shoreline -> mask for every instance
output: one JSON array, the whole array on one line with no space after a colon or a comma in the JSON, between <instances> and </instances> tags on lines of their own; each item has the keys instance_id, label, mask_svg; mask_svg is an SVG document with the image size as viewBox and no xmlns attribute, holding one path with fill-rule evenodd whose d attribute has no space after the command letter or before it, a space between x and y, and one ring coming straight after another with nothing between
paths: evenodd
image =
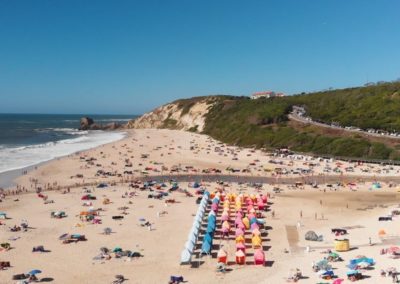
<instances>
[{"instance_id":1,"label":"shoreline","mask_svg":"<svg viewBox=\"0 0 400 284\"><path fill-rule=\"evenodd\" d=\"M115 178L104 179L103 177L81 181L52 185L48 187L41 188L42 191L50 191L87 186L96 186L101 183L117 184L122 186L130 183L134 181L167 181L172 179L182 182L186 182L195 180L209 182L215 182L219 181L245 183L265 183L275 185L288 185L298 183L310 184L315 183L319 184L340 183L347 184L353 182L372 182L381 181L387 183L395 183L400 184L400 176L370 173L366 174L353 174L349 173L342 175L335 173L327 174L321 173L296 175L292 174L279 176L265 172L256 174L244 172L234 173L227 172L215 173L185 173L177 172L150 174L145 175L141 173ZM63 167L63 162L70 162L77 159L77 155L92 156L97 151L102 151L103 147L110 148L117 148L138 140L134 138L130 141L133 136L134 131L156 133L160 135L167 133L173 134L175 130L159 129L127 129L122 133L126 134L123 138L107 143L59 157L20 169L13 170L6 172L0 173L0 189L8 190L17 185L22 186L19 183L24 176L37 176L40 170L54 166L57 167ZM220 145L223 143L213 139L206 135L178 130L178 133L183 133L211 140ZM25 186L21 193L27 191L32 193L32 183L31 190L28 190L26 178L22 184ZM270 153L259 150L255 154L261 154L266 156ZM40 175L48 178L49 174L44 171ZM243 150L252 152L252 148L239 148ZM315 159L316 157L304 155L308 159ZM146 142L140 139L139 143ZM234 147L230 145L226 145L226 147ZM276 157L273 159L279 159L282 157ZM39 185L45 185L39 182ZM22 173L27 170L26 174ZM147 135L147 139L151 138ZM371 164L366 163L367 166Z\"/></svg>"},{"instance_id":2,"label":"shoreline","mask_svg":"<svg viewBox=\"0 0 400 284\"><path fill-rule=\"evenodd\" d=\"M31 171L39 168L50 163L57 161L61 159L69 157L83 152L92 150L105 145L110 144L126 139L130 137L132 132L130 129L124 129L124 131L118 130L111 132L119 132L124 136L120 139L109 142L91 147L86 149L81 150L68 154L55 157L45 161L41 161L32 165L27 166L15 169L8 170L0 173L0 189L8 190L16 185L16 180L21 177L25 175L24 172L27 172L27 174ZM106 132L110 132L112 131L108 131Z\"/></svg>"}]
</instances>

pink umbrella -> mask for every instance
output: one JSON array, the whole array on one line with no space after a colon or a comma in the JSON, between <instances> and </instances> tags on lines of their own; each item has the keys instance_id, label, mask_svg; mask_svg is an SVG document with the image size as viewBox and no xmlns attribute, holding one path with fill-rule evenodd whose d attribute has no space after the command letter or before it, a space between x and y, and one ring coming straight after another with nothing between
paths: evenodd
<instances>
[{"instance_id":1,"label":"pink umbrella","mask_svg":"<svg viewBox=\"0 0 400 284\"><path fill-rule=\"evenodd\" d=\"M237 251L240 250L244 252L245 252L246 248L245 244L244 244L241 242L240 242L236 244L236 249Z\"/></svg>"},{"instance_id":2,"label":"pink umbrella","mask_svg":"<svg viewBox=\"0 0 400 284\"><path fill-rule=\"evenodd\" d=\"M259 229L259 225L257 223L253 223L253 225L252 223L250 229L252 230L256 229Z\"/></svg>"},{"instance_id":3,"label":"pink umbrella","mask_svg":"<svg viewBox=\"0 0 400 284\"><path fill-rule=\"evenodd\" d=\"M240 228L237 228L235 231L235 237L242 235L244 235L244 231Z\"/></svg>"},{"instance_id":4,"label":"pink umbrella","mask_svg":"<svg viewBox=\"0 0 400 284\"><path fill-rule=\"evenodd\" d=\"M223 227L221 230L222 233L226 235L227 234L229 233L229 228L227 227Z\"/></svg>"},{"instance_id":5,"label":"pink umbrella","mask_svg":"<svg viewBox=\"0 0 400 284\"><path fill-rule=\"evenodd\" d=\"M258 228L256 228L252 230L252 233L254 236L259 235L257 236L261 235L261 233Z\"/></svg>"},{"instance_id":6,"label":"pink umbrella","mask_svg":"<svg viewBox=\"0 0 400 284\"><path fill-rule=\"evenodd\" d=\"M245 229L245 224L244 226L243 222L240 223L236 226L244 231Z\"/></svg>"},{"instance_id":7,"label":"pink umbrella","mask_svg":"<svg viewBox=\"0 0 400 284\"><path fill-rule=\"evenodd\" d=\"M340 284L345 280L343 279L336 279L331 283L334 284Z\"/></svg>"},{"instance_id":8,"label":"pink umbrella","mask_svg":"<svg viewBox=\"0 0 400 284\"><path fill-rule=\"evenodd\" d=\"M256 216L252 213L251 213L249 214L248 215L248 219L250 220Z\"/></svg>"},{"instance_id":9,"label":"pink umbrella","mask_svg":"<svg viewBox=\"0 0 400 284\"><path fill-rule=\"evenodd\" d=\"M211 209L216 212L218 209L218 205L215 203L214 202L211 206Z\"/></svg>"},{"instance_id":10,"label":"pink umbrella","mask_svg":"<svg viewBox=\"0 0 400 284\"><path fill-rule=\"evenodd\" d=\"M242 218L241 217L237 217L235 220L235 225L240 225L238 224L242 223Z\"/></svg>"},{"instance_id":11,"label":"pink umbrella","mask_svg":"<svg viewBox=\"0 0 400 284\"><path fill-rule=\"evenodd\" d=\"M393 246L394 247L389 247L391 248L387 249L387 252L391 254L398 253L399 253L400 249L399 247Z\"/></svg>"}]
</instances>

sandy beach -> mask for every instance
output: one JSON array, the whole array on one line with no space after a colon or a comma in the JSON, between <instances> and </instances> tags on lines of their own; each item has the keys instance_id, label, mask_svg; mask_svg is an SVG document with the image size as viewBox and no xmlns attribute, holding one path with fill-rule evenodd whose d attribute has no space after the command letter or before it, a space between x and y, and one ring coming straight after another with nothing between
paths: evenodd
<instances>
[{"instance_id":1,"label":"sandy beach","mask_svg":"<svg viewBox=\"0 0 400 284\"><path fill-rule=\"evenodd\" d=\"M43 271L38 276L43 282L62 283L112 283L115 275L120 274L127 278L126 283L167 283L171 275L182 276L189 283L286 283L290 269L300 269L304 277L298 283L332 283L333 280L321 280L311 267L325 256L322 252L333 248L335 236L330 229L339 228L347 230L351 250L339 253L344 261L332 263L335 275L348 281L346 275L348 261L362 255L375 260L376 264L362 271L366 277L360 283L391 283L391 277L381 278L381 270L397 266L398 260L381 254L381 250L398 245L400 233L396 216L390 221L378 221L378 217L388 217L400 202L396 178L400 167L343 162L297 155L275 155L256 150L227 146L204 135L182 131L146 129L131 131L126 139L52 161L30 171L16 180L18 187L11 188L0 204L0 211L6 213L8 219L0 219L0 243L10 243L11 249L0 251L0 262L10 262L11 267L0 271L0 283L18 283L11 276L35 269ZM196 198L201 197L199 189L212 193L254 195L261 194L269 196L267 209L258 212L265 225L260 228L265 259L265 265L254 265L250 231L250 241L245 265L235 264L235 235L233 227L230 239L222 239L217 233L211 256L198 257L199 247L192 258L192 265L180 265L180 257L198 209ZM167 180L149 186L135 179L159 176L173 176L178 174L193 175L227 175L249 177L271 177L275 182L258 187L245 183L218 183L191 179L174 184ZM103 246L111 250L118 248L139 253L140 257L116 257L114 253L110 253L111 258L95 259ZM216 255L222 244L228 253L228 269L226 273L216 272L217 260ZM87 240L65 244L58 238L64 234L83 234ZM309 230L323 236L322 242L305 241L304 236ZM96 222L83 220L89 208L96 211ZM29 224L27 230L12 232L9 227L21 225L23 219ZM287 178L298 178L297 184L284 184L279 181ZM51 212L64 211L66 216L62 218L51 218ZM43 246L46 252L31 252L34 246ZM83 195L93 195L96 200L82 200ZM221 223L221 209L217 215L218 231ZM103 234L104 228L112 228L112 234ZM193 188L193 182L199 182L198 188ZM348 182L353 175L358 181ZM196 243L201 247L201 236ZM312 181L319 176L318 183ZM333 176L337 182L330 181Z\"/></svg>"}]
</instances>

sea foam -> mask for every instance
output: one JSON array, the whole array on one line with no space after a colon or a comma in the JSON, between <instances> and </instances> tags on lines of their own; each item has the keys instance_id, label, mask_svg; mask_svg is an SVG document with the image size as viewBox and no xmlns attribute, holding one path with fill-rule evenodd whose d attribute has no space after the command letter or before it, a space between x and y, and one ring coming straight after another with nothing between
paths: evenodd
<instances>
[{"instance_id":1,"label":"sea foam","mask_svg":"<svg viewBox=\"0 0 400 284\"><path fill-rule=\"evenodd\" d=\"M59 131L64 131L77 136L73 138L65 139L54 142L49 142L35 145L31 145L20 147L8 147L0 146L0 173L3 172L19 169L30 166L56 158L92 148L119 140L126 136L125 132L86 131L77 131L73 129L59 129Z\"/></svg>"}]
</instances>

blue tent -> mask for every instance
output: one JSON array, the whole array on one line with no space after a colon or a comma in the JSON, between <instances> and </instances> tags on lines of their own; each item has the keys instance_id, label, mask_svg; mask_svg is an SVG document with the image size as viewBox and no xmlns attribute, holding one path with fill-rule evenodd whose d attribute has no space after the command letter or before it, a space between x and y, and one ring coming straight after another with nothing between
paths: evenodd
<instances>
[{"instance_id":1,"label":"blue tent","mask_svg":"<svg viewBox=\"0 0 400 284\"><path fill-rule=\"evenodd\" d=\"M213 239L212 235L208 233L206 233L206 235L204 237L203 242L207 242L212 243Z\"/></svg>"},{"instance_id":2,"label":"blue tent","mask_svg":"<svg viewBox=\"0 0 400 284\"><path fill-rule=\"evenodd\" d=\"M257 223L257 219L258 218L254 217L252 219L251 217L250 224L251 226L253 223Z\"/></svg>"},{"instance_id":3,"label":"blue tent","mask_svg":"<svg viewBox=\"0 0 400 284\"><path fill-rule=\"evenodd\" d=\"M212 219L213 222L216 222L216 216L212 214L210 215L209 213L208 217L208 221L209 223Z\"/></svg>"},{"instance_id":4,"label":"blue tent","mask_svg":"<svg viewBox=\"0 0 400 284\"><path fill-rule=\"evenodd\" d=\"M374 264L374 260L372 258L368 258L364 257L365 258L359 258L350 260L350 265L358 264L362 262L365 262L369 264L369 265L373 265Z\"/></svg>"},{"instance_id":5,"label":"blue tent","mask_svg":"<svg viewBox=\"0 0 400 284\"><path fill-rule=\"evenodd\" d=\"M212 234L215 230L215 225L210 224L207 226L206 233L208 234Z\"/></svg>"},{"instance_id":6,"label":"blue tent","mask_svg":"<svg viewBox=\"0 0 400 284\"><path fill-rule=\"evenodd\" d=\"M211 248L212 246L210 242L203 242L202 247L202 253L209 254L211 252Z\"/></svg>"}]
</instances>

